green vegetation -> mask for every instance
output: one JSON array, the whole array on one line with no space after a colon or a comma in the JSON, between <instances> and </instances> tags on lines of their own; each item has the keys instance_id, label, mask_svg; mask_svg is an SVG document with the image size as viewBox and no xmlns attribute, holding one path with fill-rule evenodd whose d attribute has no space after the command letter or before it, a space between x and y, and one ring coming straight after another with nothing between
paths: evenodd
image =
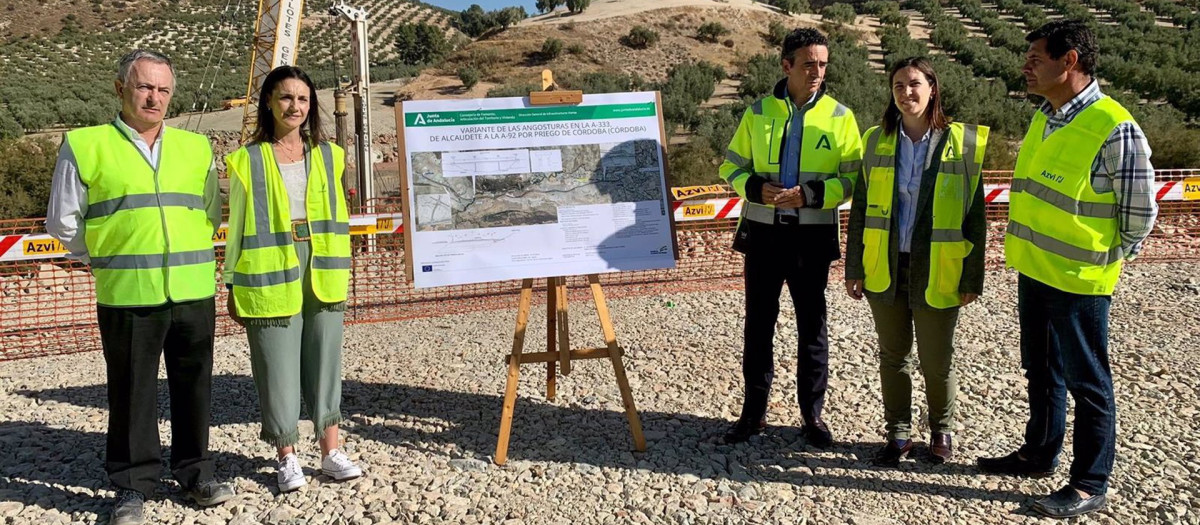
<instances>
[{"instance_id":1,"label":"green vegetation","mask_svg":"<svg viewBox=\"0 0 1200 525\"><path fill-rule=\"evenodd\" d=\"M890 12L899 12L899 6L896 2L883 0L868 0L868 1L858 5L858 14L881 16ZM1021 0L1014 0L1019 2Z\"/></svg>"},{"instance_id":2,"label":"green vegetation","mask_svg":"<svg viewBox=\"0 0 1200 525\"><path fill-rule=\"evenodd\" d=\"M563 42L559 39L551 37L545 40L541 48L540 54L543 60L548 61L552 60L560 56L563 50Z\"/></svg>"},{"instance_id":3,"label":"green vegetation","mask_svg":"<svg viewBox=\"0 0 1200 525\"><path fill-rule=\"evenodd\" d=\"M518 97L527 97L532 91L540 91L540 87L531 84L517 83L512 84L503 84L492 88L487 92L486 97L491 98Z\"/></svg>"},{"instance_id":4,"label":"green vegetation","mask_svg":"<svg viewBox=\"0 0 1200 525\"><path fill-rule=\"evenodd\" d=\"M409 64L428 64L436 62L445 57L451 50L449 43L445 40L443 31L435 26L423 23L402 25L397 32L396 41L396 47L401 60Z\"/></svg>"},{"instance_id":5,"label":"green vegetation","mask_svg":"<svg viewBox=\"0 0 1200 525\"><path fill-rule=\"evenodd\" d=\"M656 87L662 93L663 113L670 131L678 126L695 127L699 122L699 105L713 96L716 83L727 77L723 68L704 62L693 64L683 64L672 68L665 83Z\"/></svg>"},{"instance_id":6,"label":"green vegetation","mask_svg":"<svg viewBox=\"0 0 1200 525\"><path fill-rule=\"evenodd\" d=\"M865 46L861 45L856 34L844 29L833 29L828 35L830 41L829 56L830 66L826 73L826 87L829 94L854 112L861 132L871 126L882 114L890 94L885 77L871 68L869 54Z\"/></svg>"},{"instance_id":7,"label":"green vegetation","mask_svg":"<svg viewBox=\"0 0 1200 525\"><path fill-rule=\"evenodd\" d=\"M57 158L57 147L46 139L28 140L0 139L0 218L44 217L49 196L51 175Z\"/></svg>"},{"instance_id":8,"label":"green vegetation","mask_svg":"<svg viewBox=\"0 0 1200 525\"><path fill-rule=\"evenodd\" d=\"M1002 80L1008 91L1023 91L1026 85L1021 70L1023 63L1022 55L1007 47L1002 47L979 38L971 38L966 28L959 19L944 13L944 9L935 1L927 0L917 8L934 28L929 38L934 44L948 52L957 62L970 67L976 76L986 78L997 78ZM971 7L965 7L966 12L971 12ZM959 3L966 4L971 0L965 0ZM1023 34L1020 38L1023 43Z\"/></svg>"},{"instance_id":9,"label":"green vegetation","mask_svg":"<svg viewBox=\"0 0 1200 525\"><path fill-rule=\"evenodd\" d=\"M773 46L782 46L784 40L789 32L786 26L778 21L772 20L769 24L767 32L765 36L767 43Z\"/></svg>"},{"instance_id":10,"label":"green vegetation","mask_svg":"<svg viewBox=\"0 0 1200 525\"><path fill-rule=\"evenodd\" d=\"M570 72L560 78L558 82L560 86L566 89L580 90L589 94L641 91L647 89L648 84L638 74L628 74L605 72L596 72L580 74Z\"/></svg>"},{"instance_id":11,"label":"green vegetation","mask_svg":"<svg viewBox=\"0 0 1200 525\"><path fill-rule=\"evenodd\" d=\"M552 11L558 7L563 5L565 0L537 0L535 5L540 13L547 13Z\"/></svg>"},{"instance_id":12,"label":"green vegetation","mask_svg":"<svg viewBox=\"0 0 1200 525\"><path fill-rule=\"evenodd\" d=\"M590 5L590 0L566 0L565 3L566 6L571 13L581 13L587 9Z\"/></svg>"},{"instance_id":13,"label":"green vegetation","mask_svg":"<svg viewBox=\"0 0 1200 525\"><path fill-rule=\"evenodd\" d=\"M477 4L472 4L469 8L459 13L455 25L459 30L468 35L476 38L495 30L503 30L528 17L523 7L512 6L486 12Z\"/></svg>"},{"instance_id":14,"label":"green vegetation","mask_svg":"<svg viewBox=\"0 0 1200 525\"><path fill-rule=\"evenodd\" d=\"M908 16L902 14L897 11L888 11L879 17L881 25L890 26L907 29L910 21Z\"/></svg>"},{"instance_id":15,"label":"green vegetation","mask_svg":"<svg viewBox=\"0 0 1200 525\"><path fill-rule=\"evenodd\" d=\"M715 43L719 41L720 37L730 33L730 30L726 28L720 23L715 21L702 24L697 30L697 39L711 43Z\"/></svg>"},{"instance_id":16,"label":"green vegetation","mask_svg":"<svg viewBox=\"0 0 1200 525\"><path fill-rule=\"evenodd\" d=\"M191 0L156 3L152 12L129 16L109 2L81 2L70 8L77 11L64 17L61 30L5 38L0 44L0 137L13 137L46 129L99 124L111 120L120 107L113 91L116 61L135 46L162 52L170 56L177 73L175 94L168 110L169 118L186 111L221 109L223 100L245 96L254 23L253 9L243 9L234 17L225 0ZM414 75L417 67L402 62L394 45L396 33L404 23L424 23L447 28L452 13L411 0L372 0L370 29L372 80L380 81ZM297 62L321 89L334 86L336 76L348 74L352 55L348 22L336 17L305 17ZM333 0L310 0L304 3L307 14L325 13ZM446 36L463 37L458 31L442 29ZM101 27L83 25L84 20L101 21Z\"/></svg>"},{"instance_id":17,"label":"green vegetation","mask_svg":"<svg viewBox=\"0 0 1200 525\"><path fill-rule=\"evenodd\" d=\"M807 0L769 0L767 3L779 9L784 14L797 14L810 11L811 9Z\"/></svg>"},{"instance_id":18,"label":"green vegetation","mask_svg":"<svg viewBox=\"0 0 1200 525\"><path fill-rule=\"evenodd\" d=\"M848 4L838 2L831 4L821 10L822 19L827 21L848 24L854 23L856 14L854 8Z\"/></svg>"},{"instance_id":19,"label":"green vegetation","mask_svg":"<svg viewBox=\"0 0 1200 525\"><path fill-rule=\"evenodd\" d=\"M769 53L754 55L745 64L741 81L739 87L739 95L743 98L756 99L769 94L775 85L783 76L781 69L781 60L779 54Z\"/></svg>"},{"instance_id":20,"label":"green vegetation","mask_svg":"<svg viewBox=\"0 0 1200 525\"><path fill-rule=\"evenodd\" d=\"M627 35L623 36L620 40L622 44L635 49L645 49L657 43L659 39L658 33L644 26L638 25L633 27Z\"/></svg>"},{"instance_id":21,"label":"green vegetation","mask_svg":"<svg viewBox=\"0 0 1200 525\"><path fill-rule=\"evenodd\" d=\"M880 45L884 52L884 62L885 70L890 70L891 66L898 60L919 56L926 56L928 51L925 45L912 39L909 32L905 29L885 26L876 31L880 38Z\"/></svg>"},{"instance_id":22,"label":"green vegetation","mask_svg":"<svg viewBox=\"0 0 1200 525\"><path fill-rule=\"evenodd\" d=\"M457 74L465 89L470 90L477 84L480 78L480 74L479 70L471 66L461 67L457 72Z\"/></svg>"},{"instance_id":23,"label":"green vegetation","mask_svg":"<svg viewBox=\"0 0 1200 525\"><path fill-rule=\"evenodd\" d=\"M877 124L890 94L883 75L873 68L860 36L840 24L853 22L855 13L878 17L884 66L911 55L930 55L941 79L947 112L957 120L990 125L993 133L986 167L1011 170L1016 148L1037 105L1026 96L1021 72L1027 32L1049 20L1064 17L1084 20L1096 27L1101 53L1097 71L1106 92L1128 107L1148 135L1157 168L1200 168L1200 0L1141 0L842 0L821 10L831 41L828 92L856 112L861 129ZM225 0L164 1L151 15L123 16L104 31L87 24L118 12L109 1L81 2L55 32L11 38L0 44L0 140L39 130L104 123L119 109L111 88L116 59L135 45L166 52L176 64L178 85L168 116L195 109L220 107L221 100L244 96L253 17L225 15ZM700 108L725 72L706 64L680 64L658 85L633 75L608 72L559 74L559 85L592 93L654 89L662 90L663 110L672 131L681 130L692 137L686 145L670 148L672 184L715 182L717 164L749 101L768 94L783 74L775 51L751 57L740 67L739 101L714 108ZM477 6L451 13L409 0L368 0L371 15L372 79L383 80L414 75L425 64L436 63L476 35L495 34L526 16L518 7L487 12ZM54 149L0 141L0 217L43 213L45 197L36 186L48 180ZM301 35L299 63L322 89L349 72L351 60L347 22L336 18L308 17ZM504 82L493 66L504 58L496 49L479 46L446 67L469 89L481 82ZM548 38L532 58L582 60L589 47ZM930 42L916 42L909 34L901 6L921 13L931 29ZM620 42L637 50L656 45L660 36L648 27L634 27ZM728 38L722 20L695 27L696 38L712 43ZM763 31L766 42L780 47L791 25L777 16ZM587 0L538 0L539 12L565 6L575 14L587 8ZM504 83L490 90L487 96L525 96L537 86ZM811 11L806 0L767 0L784 13ZM309 0L304 5L309 14L325 12L332 0ZM558 26L571 32L575 23Z\"/></svg>"}]
</instances>

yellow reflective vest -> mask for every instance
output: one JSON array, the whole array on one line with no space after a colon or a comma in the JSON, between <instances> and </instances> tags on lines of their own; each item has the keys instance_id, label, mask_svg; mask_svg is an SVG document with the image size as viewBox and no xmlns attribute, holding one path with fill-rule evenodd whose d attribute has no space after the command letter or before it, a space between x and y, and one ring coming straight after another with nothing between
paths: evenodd
<instances>
[{"instance_id":1,"label":"yellow reflective vest","mask_svg":"<svg viewBox=\"0 0 1200 525\"><path fill-rule=\"evenodd\" d=\"M932 307L942 309L960 306L961 301L959 292L964 260L975 247L963 234L963 226L981 181L981 172L989 131L989 127L952 123L946 132L932 197L932 231L929 235L930 251L928 283L924 292L925 302ZM892 285L889 244L894 212L896 184L895 166L898 134L884 135L882 129L876 125L864 134L865 151L863 163L864 182L866 191L864 227L862 233L862 263L865 276L864 287L869 292L882 293ZM915 237L925 233L913 232Z\"/></svg>"},{"instance_id":2,"label":"yellow reflective vest","mask_svg":"<svg viewBox=\"0 0 1200 525\"><path fill-rule=\"evenodd\" d=\"M774 205L754 203L748 200L746 187L752 177L761 177L770 182L779 183L785 139L792 133L802 133L798 183L803 184L819 180L823 187L821 207L797 209L800 224L838 224L838 206L851 198L859 170L862 150L858 128L853 111L821 92L802 116L803 128L794 130L791 124L796 108L787 96L785 79L776 86L774 94L758 100L744 113L719 169L719 176L734 189L742 199L741 219L772 225L776 218Z\"/></svg>"},{"instance_id":3,"label":"yellow reflective vest","mask_svg":"<svg viewBox=\"0 0 1200 525\"><path fill-rule=\"evenodd\" d=\"M1040 111L1036 112L1020 149L1010 192L1009 221L1005 239L1006 264L1024 275L1063 291L1084 295L1111 295L1118 281L1124 255L1119 233L1116 196L1114 192L1096 193L1091 186L1091 168L1104 143L1119 124L1133 120L1132 116L1117 102L1106 96L1087 107L1065 126L1043 138L1047 117Z\"/></svg>"},{"instance_id":4,"label":"yellow reflective vest","mask_svg":"<svg viewBox=\"0 0 1200 525\"><path fill-rule=\"evenodd\" d=\"M206 212L204 200L205 185L212 163L212 152L207 137L163 125L158 167L152 166L115 123L78 129L67 133L65 138L75 156L81 182L88 187L84 236L95 281L97 302L101 305L119 307L151 306L213 297L216 287L216 269L212 236L215 229Z\"/></svg>"},{"instance_id":5,"label":"yellow reflective vest","mask_svg":"<svg viewBox=\"0 0 1200 525\"><path fill-rule=\"evenodd\" d=\"M227 155L226 162L232 184L240 184L246 195L243 226L240 237L227 241L240 243L237 260L225 262L233 265L232 281L234 302L239 316L250 318L288 317L299 313L303 306L303 286L300 263L294 246L289 197L270 145L255 142ZM340 178L344 169L344 151L338 146L323 142L314 148L306 149L305 158L308 176L305 201L311 249L310 270L312 289L316 298L325 303L337 303L347 300L351 263L351 246L349 234L349 216Z\"/></svg>"}]
</instances>

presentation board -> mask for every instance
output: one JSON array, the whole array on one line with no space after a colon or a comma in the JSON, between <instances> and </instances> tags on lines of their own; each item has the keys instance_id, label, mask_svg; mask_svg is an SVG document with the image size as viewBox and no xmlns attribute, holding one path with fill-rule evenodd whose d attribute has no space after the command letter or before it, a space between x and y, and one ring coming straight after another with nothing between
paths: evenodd
<instances>
[{"instance_id":1,"label":"presentation board","mask_svg":"<svg viewBox=\"0 0 1200 525\"><path fill-rule=\"evenodd\" d=\"M671 268L675 263L669 195L666 184L661 110L656 92L585 95L581 105L532 106L526 97L464 100L405 101L397 112L402 142L406 245L414 286L418 288L518 279Z\"/></svg>"}]
</instances>

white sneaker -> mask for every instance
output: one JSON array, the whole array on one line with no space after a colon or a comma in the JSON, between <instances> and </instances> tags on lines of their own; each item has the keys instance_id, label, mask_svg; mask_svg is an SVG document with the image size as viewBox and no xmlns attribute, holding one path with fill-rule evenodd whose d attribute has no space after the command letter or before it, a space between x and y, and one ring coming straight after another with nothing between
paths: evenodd
<instances>
[{"instance_id":1,"label":"white sneaker","mask_svg":"<svg viewBox=\"0 0 1200 525\"><path fill-rule=\"evenodd\" d=\"M322 472L336 481L344 481L357 478L361 476L362 472L361 468L356 465L343 453L340 450L334 449L322 459L321 468Z\"/></svg>"},{"instance_id":2,"label":"white sneaker","mask_svg":"<svg viewBox=\"0 0 1200 525\"><path fill-rule=\"evenodd\" d=\"M282 493L291 492L307 484L307 480L302 470L298 459L295 453L289 453L283 458L279 460L277 467L277 480L279 491Z\"/></svg>"}]
</instances>

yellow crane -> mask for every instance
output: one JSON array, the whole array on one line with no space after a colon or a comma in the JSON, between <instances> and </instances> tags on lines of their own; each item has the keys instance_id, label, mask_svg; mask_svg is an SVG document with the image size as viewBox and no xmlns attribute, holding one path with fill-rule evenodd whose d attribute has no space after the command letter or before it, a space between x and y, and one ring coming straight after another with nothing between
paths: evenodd
<instances>
[{"instance_id":1,"label":"yellow crane","mask_svg":"<svg viewBox=\"0 0 1200 525\"><path fill-rule=\"evenodd\" d=\"M241 141L246 142L256 123L258 96L264 78L276 67L295 64L299 42L300 23L303 13L303 0L260 0L252 47L251 62L246 97L237 101L244 105ZM356 111L356 161L359 197L367 205L374 196L373 163L371 148L367 14L365 9L352 7L339 0L330 9L330 13L350 21L353 40L355 77L349 88L355 99Z\"/></svg>"},{"instance_id":2,"label":"yellow crane","mask_svg":"<svg viewBox=\"0 0 1200 525\"><path fill-rule=\"evenodd\" d=\"M255 126L257 113L258 95L263 80L272 69L281 66L294 64L299 43L300 22L303 14L303 0L259 0L259 5L252 45L249 77L244 106L241 139L245 143Z\"/></svg>"}]
</instances>

